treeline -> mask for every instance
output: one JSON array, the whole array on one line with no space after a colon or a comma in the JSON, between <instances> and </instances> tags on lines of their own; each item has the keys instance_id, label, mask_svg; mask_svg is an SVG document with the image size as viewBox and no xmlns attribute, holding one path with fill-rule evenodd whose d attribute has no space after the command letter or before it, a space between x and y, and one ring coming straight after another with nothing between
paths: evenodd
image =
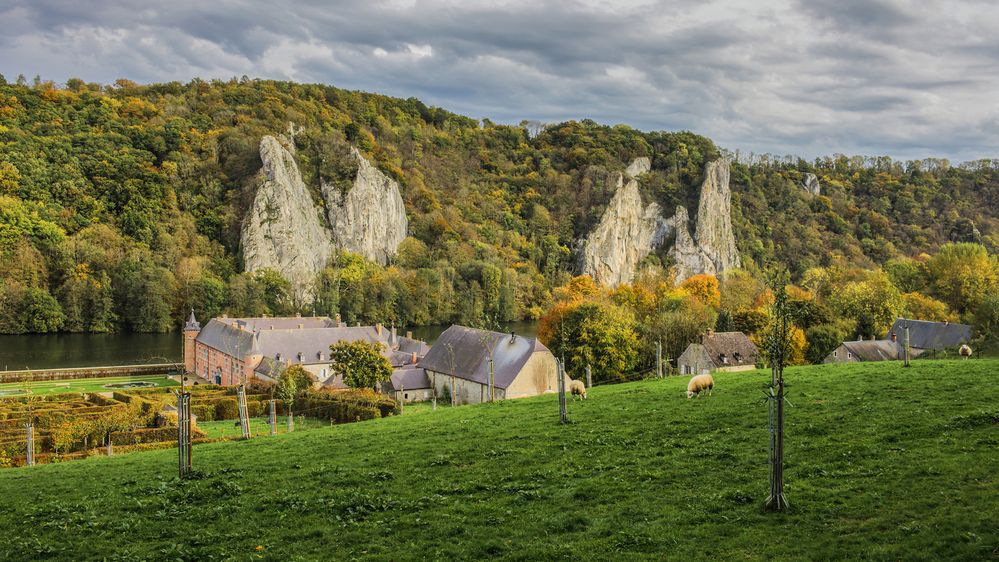
<instances>
[{"instance_id":1,"label":"treeline","mask_svg":"<svg viewBox=\"0 0 999 562\"><path fill-rule=\"evenodd\" d=\"M543 316L538 337L558 356L565 357L568 372L579 379L590 364L599 381L620 380L654 365L657 342L662 344L665 361L676 360L690 343L699 343L706 330L744 332L761 346L769 324L773 294L760 279L765 276L741 270L728 273L721 281L710 275L697 275L676 286L668 271L649 269L632 284L610 289L597 287L588 276L580 276L556 291L556 304ZM975 341L971 345L999 349L999 256L991 255L979 244L957 243L944 245L938 254L890 260L883 268L863 269L844 264L808 269L798 283L786 287L794 323L789 364L819 363L844 340L883 338L897 317L973 324Z\"/></svg>"},{"instance_id":2,"label":"treeline","mask_svg":"<svg viewBox=\"0 0 999 562\"><path fill-rule=\"evenodd\" d=\"M650 156L654 170L639 182L645 199L695 208L704 164L723 155L709 139L687 132L641 132L626 126L605 126L589 121L560 123L528 135L528 127L499 125L450 113L423 103L317 85L243 79L140 85L122 79L110 86L70 80L63 87L40 79L9 84L0 76L0 332L93 331L163 331L179 326L191 306L203 317L218 314L341 313L349 322L393 322L411 325L456 322L479 325L540 316L554 301L553 290L572 279L574 247L599 219L613 193L613 175L638 156ZM977 242L994 252L997 246L997 173L994 166L879 166L859 168L837 159L733 164L733 219L738 246L749 271L771 261L786 264L800 281L810 268L838 266L875 269L894 259L935 251L949 241ZM321 180L342 185L353 172L347 160L337 157L350 142L401 184L411 226L395 263L382 267L337 254L318 278L315 303L291 303L281 272L242 273L239 243L242 219L255 194L260 136L288 131L294 122L298 164L311 188ZM805 173L818 175L824 194L815 198L799 187ZM669 268L666 253L649 258L650 265Z\"/></svg>"}]
</instances>

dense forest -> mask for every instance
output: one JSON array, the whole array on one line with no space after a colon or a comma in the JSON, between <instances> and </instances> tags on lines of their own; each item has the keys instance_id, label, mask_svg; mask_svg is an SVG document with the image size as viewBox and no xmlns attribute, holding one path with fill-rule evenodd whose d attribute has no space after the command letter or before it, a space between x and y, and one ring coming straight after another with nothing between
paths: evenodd
<instances>
[{"instance_id":1,"label":"dense forest","mask_svg":"<svg viewBox=\"0 0 999 562\"><path fill-rule=\"evenodd\" d=\"M817 294L837 282L887 282L911 303L919 296L945 307L937 316L972 321L995 284L999 229L999 159L953 165L945 160L897 162L890 159L836 156L808 161L793 157L747 156L722 150L707 138L688 132L646 132L589 121L509 126L457 115L419 102L317 85L244 79L139 85L123 79L109 86L72 79L63 86L39 79L9 83L0 75L0 333L67 331L163 331L175 329L192 306L200 316L307 313L344 315L345 320L415 325L455 322L485 326L508 320L540 317L558 300L557 289L573 280L577 243L597 222L614 191L610 177L637 156L650 156L653 172L641 178L642 195L669 208L680 202L694 208L705 162L721 157L732 158L733 226L746 277L758 279L764 266L784 264L795 282ZM294 123L296 158L308 186L340 181L350 172L333 153L350 142L400 184L409 217L409 233L393 263L382 267L350 254L334 254L319 279L314 303L292 303L287 282L278 271L242 272L239 242L241 223L255 193L261 136L286 132ZM978 288L948 292L929 271L943 246L954 241L985 262L985 279L954 281ZM815 196L801 186L807 173L818 176L823 194ZM647 258L650 271L669 272L666 254ZM735 306L718 320L730 323Z\"/></svg>"}]
</instances>

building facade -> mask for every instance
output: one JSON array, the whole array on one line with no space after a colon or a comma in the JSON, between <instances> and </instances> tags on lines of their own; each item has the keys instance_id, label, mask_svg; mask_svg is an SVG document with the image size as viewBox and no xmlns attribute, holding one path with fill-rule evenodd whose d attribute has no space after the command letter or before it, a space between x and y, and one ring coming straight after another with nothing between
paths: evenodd
<instances>
[{"instance_id":1,"label":"building facade","mask_svg":"<svg viewBox=\"0 0 999 562\"><path fill-rule=\"evenodd\" d=\"M289 365L300 365L316 377L317 385L346 389L341 377L330 369L330 346L341 341L364 341L378 345L394 367L417 363L428 348L425 343L411 338L397 336L395 329L387 329L381 325L348 327L342 322L325 317L305 317L213 318L202 328L192 313L184 329L184 354L186 370L214 384L227 385L243 384L254 378L273 382Z\"/></svg>"},{"instance_id":2,"label":"building facade","mask_svg":"<svg viewBox=\"0 0 999 562\"><path fill-rule=\"evenodd\" d=\"M729 372L750 370L755 369L759 354L758 350L749 338L742 332L715 332L710 330L703 335L700 343L691 343L677 360L677 367L682 375L706 374L713 372Z\"/></svg>"},{"instance_id":3,"label":"building facade","mask_svg":"<svg viewBox=\"0 0 999 562\"><path fill-rule=\"evenodd\" d=\"M543 344L532 338L453 325L441 335L417 366L423 368L439 396L450 396L456 404L466 404L486 402L493 398L500 400L557 392L558 368L554 356Z\"/></svg>"}]
</instances>

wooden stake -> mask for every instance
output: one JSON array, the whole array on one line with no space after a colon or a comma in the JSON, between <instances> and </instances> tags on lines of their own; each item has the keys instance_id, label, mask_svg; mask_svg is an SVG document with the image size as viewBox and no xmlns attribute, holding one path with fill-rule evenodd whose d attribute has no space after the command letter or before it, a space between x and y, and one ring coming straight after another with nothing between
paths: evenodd
<instances>
[{"instance_id":1,"label":"wooden stake","mask_svg":"<svg viewBox=\"0 0 999 562\"><path fill-rule=\"evenodd\" d=\"M586 385L588 389L593 387L592 386L592 372L591 367L588 363L585 370L586 378Z\"/></svg>"},{"instance_id":2,"label":"wooden stake","mask_svg":"<svg viewBox=\"0 0 999 562\"><path fill-rule=\"evenodd\" d=\"M269 417L270 435L276 435L276 401L272 399L269 402Z\"/></svg>"},{"instance_id":3,"label":"wooden stake","mask_svg":"<svg viewBox=\"0 0 999 562\"><path fill-rule=\"evenodd\" d=\"M26 466L34 466L34 433L33 422L29 421L26 425Z\"/></svg>"},{"instance_id":4,"label":"wooden stake","mask_svg":"<svg viewBox=\"0 0 999 562\"><path fill-rule=\"evenodd\" d=\"M558 363L558 392L560 416L560 423L567 423L567 409L565 391L565 378L564 363L560 360Z\"/></svg>"}]
</instances>

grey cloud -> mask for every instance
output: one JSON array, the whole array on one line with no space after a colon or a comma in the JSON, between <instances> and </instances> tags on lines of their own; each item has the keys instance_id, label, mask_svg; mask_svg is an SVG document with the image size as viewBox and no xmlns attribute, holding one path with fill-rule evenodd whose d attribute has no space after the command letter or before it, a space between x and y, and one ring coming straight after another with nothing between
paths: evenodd
<instances>
[{"instance_id":1,"label":"grey cloud","mask_svg":"<svg viewBox=\"0 0 999 562\"><path fill-rule=\"evenodd\" d=\"M132 0L13 0L0 9L8 33L0 36L0 71L10 78L21 73L63 81L72 76L108 82L120 77L149 81L248 76L316 82L424 100L470 116L515 123L523 119L550 121L587 117L610 124L625 123L641 129L692 129L733 150L798 154L807 157L835 152L963 159L999 156L999 110L990 93L998 90L999 16L980 0L946 3L923 0L771 0L749 6L738 0L721 0L694 5L671 1L622 4L514 0L502 5L486 0L345 1L333 3L317 0L293 2L175 0L165 5Z\"/></svg>"}]
</instances>

